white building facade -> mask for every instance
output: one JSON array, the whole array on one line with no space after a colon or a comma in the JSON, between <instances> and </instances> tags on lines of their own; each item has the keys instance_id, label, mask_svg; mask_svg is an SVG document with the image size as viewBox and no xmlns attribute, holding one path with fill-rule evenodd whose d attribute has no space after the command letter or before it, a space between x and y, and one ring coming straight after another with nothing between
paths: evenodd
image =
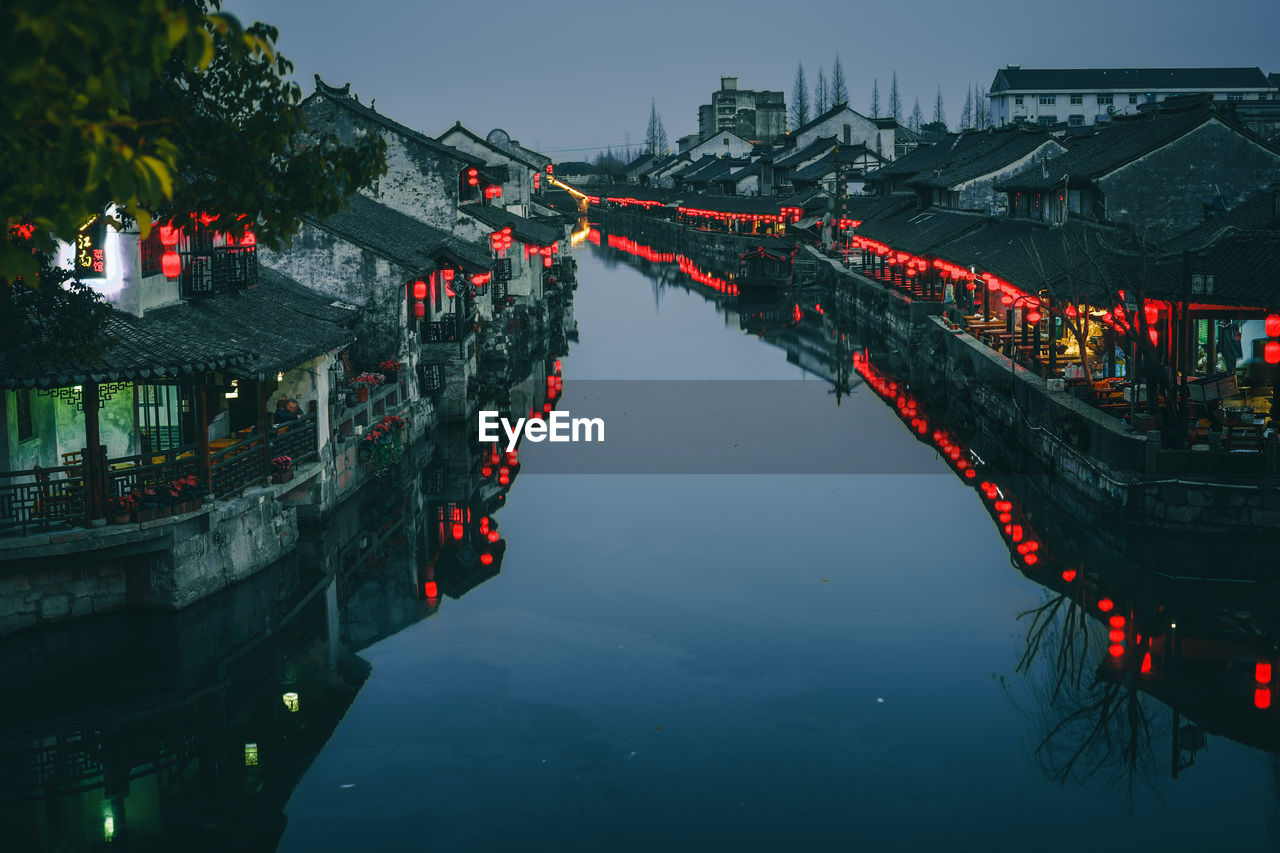
<instances>
[{"instance_id":1,"label":"white building facade","mask_svg":"<svg viewBox=\"0 0 1280 853\"><path fill-rule=\"evenodd\" d=\"M1018 122L1053 124L1064 122L1071 126L1088 126L1108 121L1112 115L1135 113L1141 105L1160 102L1171 96L1206 93L1221 101L1252 101L1280 99L1280 92L1259 68L1027 69L1013 65L998 70L988 95L992 125L997 126Z\"/></svg>"}]
</instances>

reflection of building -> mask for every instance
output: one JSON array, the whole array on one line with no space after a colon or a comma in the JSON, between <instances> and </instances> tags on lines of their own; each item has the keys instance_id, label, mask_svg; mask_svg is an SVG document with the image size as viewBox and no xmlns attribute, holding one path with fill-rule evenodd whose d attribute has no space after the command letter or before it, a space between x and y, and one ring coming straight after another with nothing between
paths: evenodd
<instances>
[{"instance_id":1,"label":"reflection of building","mask_svg":"<svg viewBox=\"0 0 1280 853\"><path fill-rule=\"evenodd\" d=\"M699 136L703 141L721 131L730 131L746 139L770 144L786 132L786 109L783 92L738 89L738 77L721 77L721 88L711 94L711 103L699 107Z\"/></svg>"}]
</instances>

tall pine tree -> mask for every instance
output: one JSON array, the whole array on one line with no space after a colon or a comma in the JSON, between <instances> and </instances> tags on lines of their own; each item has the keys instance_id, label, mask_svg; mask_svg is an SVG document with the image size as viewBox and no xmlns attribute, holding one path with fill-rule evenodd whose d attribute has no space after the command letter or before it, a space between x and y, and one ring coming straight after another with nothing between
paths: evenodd
<instances>
[{"instance_id":1,"label":"tall pine tree","mask_svg":"<svg viewBox=\"0 0 1280 853\"><path fill-rule=\"evenodd\" d=\"M940 84L937 89L932 121L936 124L941 124L945 127L946 122L944 108L943 99Z\"/></svg>"},{"instance_id":2,"label":"tall pine tree","mask_svg":"<svg viewBox=\"0 0 1280 853\"><path fill-rule=\"evenodd\" d=\"M830 102L832 106L839 104L849 104L849 91L838 52L834 61L830 87Z\"/></svg>"},{"instance_id":3,"label":"tall pine tree","mask_svg":"<svg viewBox=\"0 0 1280 853\"><path fill-rule=\"evenodd\" d=\"M814 108L816 116L826 112L831 105L831 103L827 81L822 67L820 65L817 81L814 88Z\"/></svg>"},{"instance_id":4,"label":"tall pine tree","mask_svg":"<svg viewBox=\"0 0 1280 853\"><path fill-rule=\"evenodd\" d=\"M809 98L806 80L802 63L798 63L795 81L792 94L792 103L790 114L793 129L807 123L809 119Z\"/></svg>"},{"instance_id":5,"label":"tall pine tree","mask_svg":"<svg viewBox=\"0 0 1280 853\"><path fill-rule=\"evenodd\" d=\"M901 98L899 91L896 71L894 71L892 78L889 99L889 115L901 124L903 119Z\"/></svg>"},{"instance_id":6,"label":"tall pine tree","mask_svg":"<svg viewBox=\"0 0 1280 853\"><path fill-rule=\"evenodd\" d=\"M920 132L923 122L923 116L918 97L915 100L914 107L910 119L909 126L913 131Z\"/></svg>"},{"instance_id":7,"label":"tall pine tree","mask_svg":"<svg viewBox=\"0 0 1280 853\"><path fill-rule=\"evenodd\" d=\"M656 109L656 101L651 100L651 112L646 133L646 144L647 152L656 156L666 156L669 152L669 145L667 135L660 115Z\"/></svg>"},{"instance_id":8,"label":"tall pine tree","mask_svg":"<svg viewBox=\"0 0 1280 853\"><path fill-rule=\"evenodd\" d=\"M874 118L880 116L880 96L878 88L878 78L873 78L873 85L870 106L870 115Z\"/></svg>"}]
</instances>

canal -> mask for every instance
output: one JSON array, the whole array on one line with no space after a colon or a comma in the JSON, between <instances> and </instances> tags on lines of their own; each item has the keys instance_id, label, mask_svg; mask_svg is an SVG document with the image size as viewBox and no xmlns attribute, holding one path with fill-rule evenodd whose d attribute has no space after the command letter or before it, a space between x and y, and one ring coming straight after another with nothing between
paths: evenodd
<instances>
[{"instance_id":1,"label":"canal","mask_svg":"<svg viewBox=\"0 0 1280 853\"><path fill-rule=\"evenodd\" d=\"M425 489L412 474L362 497L288 563L183 614L115 616L5 642L5 816L25 849L79 850L130 841L136 849L171 849L340 850L956 849L1190 849L1276 846L1280 833L1276 709L1260 706L1261 660L1274 661L1275 586L1269 579L1160 564L1160 545L1121 545L1051 505L1025 474L987 470L965 438L917 415L893 359L843 325L828 295L787 292L760 309L738 303L672 263L646 260L604 242L578 248L577 340L560 360L564 409L605 417L609 464L574 468L575 445L522 444L518 476L485 523L501 527L500 572L420 574L427 543L401 497ZM699 434L682 447L609 445L631 419L678 420L684 407L642 402L665 392L678 401L695 395ZM948 451L954 445L977 470L971 478ZM774 458L797 459L797 473L779 473ZM749 445L700 467L708 452Z\"/></svg>"}]
</instances>

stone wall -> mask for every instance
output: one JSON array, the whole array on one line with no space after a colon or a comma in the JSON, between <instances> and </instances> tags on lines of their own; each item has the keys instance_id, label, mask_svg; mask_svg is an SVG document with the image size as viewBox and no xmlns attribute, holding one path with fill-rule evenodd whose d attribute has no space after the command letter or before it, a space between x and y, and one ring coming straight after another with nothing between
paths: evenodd
<instances>
[{"instance_id":1,"label":"stone wall","mask_svg":"<svg viewBox=\"0 0 1280 853\"><path fill-rule=\"evenodd\" d=\"M40 624L56 622L126 608L179 609L243 580L290 553L297 540L296 512L275 499L285 486L254 488L235 500L217 502L195 513L138 524L114 526L2 541L0 555L0 635Z\"/></svg>"}]
</instances>

